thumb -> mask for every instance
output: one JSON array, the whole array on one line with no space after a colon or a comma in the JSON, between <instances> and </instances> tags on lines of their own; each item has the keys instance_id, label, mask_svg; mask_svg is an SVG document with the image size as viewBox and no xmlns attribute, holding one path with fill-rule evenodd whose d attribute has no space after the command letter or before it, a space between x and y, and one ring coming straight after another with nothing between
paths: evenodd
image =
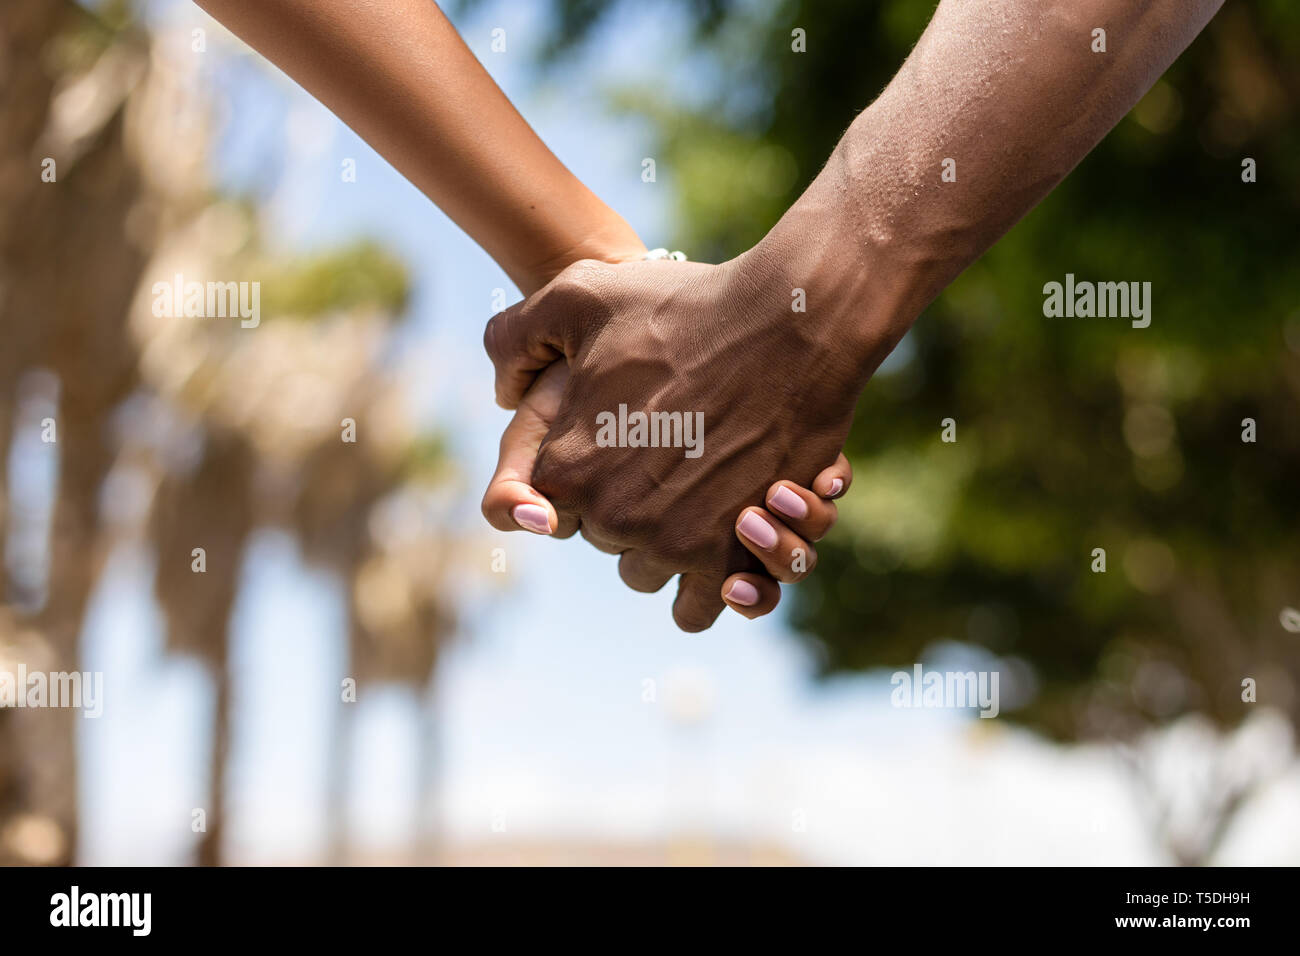
<instances>
[{"instance_id":1,"label":"thumb","mask_svg":"<svg viewBox=\"0 0 1300 956\"><path fill-rule=\"evenodd\" d=\"M503 531L527 530L540 534L552 534L561 529L558 515L551 503L530 485L534 465L540 445L547 434L558 411L569 372L567 365L560 360L547 368L524 396L501 438L498 465L482 500L482 512L492 526ZM567 528L568 535L576 528Z\"/></svg>"}]
</instances>

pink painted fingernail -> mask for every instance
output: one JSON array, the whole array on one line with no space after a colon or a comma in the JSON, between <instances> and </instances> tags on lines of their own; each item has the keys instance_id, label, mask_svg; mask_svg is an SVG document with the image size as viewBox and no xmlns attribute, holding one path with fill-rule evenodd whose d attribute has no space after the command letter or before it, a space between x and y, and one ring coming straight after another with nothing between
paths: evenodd
<instances>
[{"instance_id":1,"label":"pink painted fingernail","mask_svg":"<svg viewBox=\"0 0 1300 956\"><path fill-rule=\"evenodd\" d=\"M757 588L749 582L742 580L735 580L724 596L726 599L742 606L752 606L758 603L759 595Z\"/></svg>"},{"instance_id":2,"label":"pink painted fingernail","mask_svg":"<svg viewBox=\"0 0 1300 956\"><path fill-rule=\"evenodd\" d=\"M545 508L534 504L519 504L510 512L513 518L523 529L544 535L551 534L548 514Z\"/></svg>"},{"instance_id":3,"label":"pink painted fingernail","mask_svg":"<svg viewBox=\"0 0 1300 956\"><path fill-rule=\"evenodd\" d=\"M744 514L738 525L739 532L764 550L771 550L777 545L778 537L775 529L754 511L749 511Z\"/></svg>"},{"instance_id":4,"label":"pink painted fingernail","mask_svg":"<svg viewBox=\"0 0 1300 956\"><path fill-rule=\"evenodd\" d=\"M770 498L769 503L774 509L792 518L799 519L805 518L808 514L808 507L805 501L786 486L782 485L777 490Z\"/></svg>"},{"instance_id":5,"label":"pink painted fingernail","mask_svg":"<svg viewBox=\"0 0 1300 956\"><path fill-rule=\"evenodd\" d=\"M843 480L837 477L832 480L830 490L827 496L829 498L834 498L838 496L843 489Z\"/></svg>"}]
</instances>

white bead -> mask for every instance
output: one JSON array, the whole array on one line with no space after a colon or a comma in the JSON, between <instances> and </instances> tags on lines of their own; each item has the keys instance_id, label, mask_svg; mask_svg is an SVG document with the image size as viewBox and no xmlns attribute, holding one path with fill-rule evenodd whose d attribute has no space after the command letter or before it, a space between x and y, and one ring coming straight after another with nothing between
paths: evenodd
<instances>
[{"instance_id":1,"label":"white bead","mask_svg":"<svg viewBox=\"0 0 1300 956\"><path fill-rule=\"evenodd\" d=\"M675 251L669 252L669 250L661 247L647 251L643 257L644 260L650 261L666 259L679 262L688 260L688 258L682 251Z\"/></svg>"}]
</instances>

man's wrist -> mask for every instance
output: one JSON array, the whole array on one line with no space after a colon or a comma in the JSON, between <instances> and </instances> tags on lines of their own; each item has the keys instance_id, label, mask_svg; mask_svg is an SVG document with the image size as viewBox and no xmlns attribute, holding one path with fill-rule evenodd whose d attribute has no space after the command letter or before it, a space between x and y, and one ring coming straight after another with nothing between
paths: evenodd
<instances>
[{"instance_id":1,"label":"man's wrist","mask_svg":"<svg viewBox=\"0 0 1300 956\"><path fill-rule=\"evenodd\" d=\"M772 296L784 295L790 309L802 316L825 345L848 356L858 367L862 386L900 340L917 316L912 276L905 263L893 255L886 244L862 241L848 184L836 167L841 162L837 152L818 178L755 248L745 255L756 269L767 274Z\"/></svg>"}]
</instances>

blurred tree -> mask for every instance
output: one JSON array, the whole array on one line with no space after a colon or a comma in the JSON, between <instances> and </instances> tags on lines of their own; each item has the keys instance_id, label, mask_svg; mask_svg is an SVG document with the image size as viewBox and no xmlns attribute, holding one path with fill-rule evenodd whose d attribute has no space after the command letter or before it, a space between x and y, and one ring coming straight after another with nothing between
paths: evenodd
<instances>
[{"instance_id":1,"label":"blurred tree","mask_svg":"<svg viewBox=\"0 0 1300 956\"><path fill-rule=\"evenodd\" d=\"M0 230L0 381L10 388L44 369L56 382L57 464L45 574L15 573L13 536L0 524L9 573L8 608L0 607L0 666L19 661L34 669L76 671L82 617L113 542L144 538L157 554L155 592L166 617L168 649L200 656L214 674L214 718L205 830L197 848L200 863L221 862L232 698L228 632L246 546L258 527L292 530L307 560L334 571L345 597L349 655L343 679L430 687L438 646L455 627L446 560L449 540L436 510L449 473L438 440L415 432L401 401L406 383L388 360L408 291L405 271L389 254L366 241L304 260L275 255L262 240L255 208L218 196L209 179L210 126L195 58L174 55L186 45L154 44L124 3L106 3L89 12L68 1L14 0L0 17ZM75 710L0 710L0 861L68 863L77 848ZM258 280L264 287L263 324L244 330L237 319L180 319L154 314L152 280L177 275ZM330 798L335 858L346 849L343 813L347 758L343 693L326 687L338 707ZM17 392L0 395L0 448L8 459L25 397ZM105 489L110 476L133 478L151 491L142 510ZM41 158L56 159L57 179L43 182ZM178 808L176 826L190 826L189 808ZM203 573L194 572L195 548L203 548ZM0 521L6 516L4 485L0 483Z\"/></svg>"},{"instance_id":2,"label":"blurred tree","mask_svg":"<svg viewBox=\"0 0 1300 956\"><path fill-rule=\"evenodd\" d=\"M40 368L55 373L59 382L57 446L60 451L43 594L38 605L20 593L15 628L23 633L21 660L34 670L77 671L79 626L103 557L97 530L96 496L113 458L104 437L108 414L136 384L133 357L122 327L144 255L122 239L127 214L139 193L138 178L124 151L121 124L104 120L115 114L134 78L128 47L113 57L112 27L94 20L72 4L20 1L5 5L0 22L4 76L0 110L0 229L0 331L6 343L0 380L11 392L0 397L6 421L13 423L23 374ZM75 710L53 709L0 712L1 757L15 782L8 814L0 818L0 860L24 857L29 849L38 862L68 862L76 842ZM78 87L74 77L96 65L100 72ZM3 433L6 464L14 431ZM35 832L54 835L34 842L20 839Z\"/></svg>"},{"instance_id":3,"label":"blurred tree","mask_svg":"<svg viewBox=\"0 0 1300 956\"><path fill-rule=\"evenodd\" d=\"M818 572L794 590L794 621L827 673L911 665L941 640L964 642L1028 664L1022 705L1004 715L1059 741L1130 740L1193 713L1233 728L1257 705L1243 701L1243 680L1257 680L1259 702L1300 725L1300 638L1280 623L1285 607L1300 607L1300 314L1295 295L1300 243L1300 7L1282 0L1228 5L1162 80L1060 187L937 300L865 392L848 447L857 478L837 530L820 547ZM850 122L888 82L929 20L935 4L905 1L728 3L675 4L694 18L701 44L661 70L666 81L654 91L620 91L615 101L655 120L660 177L675 186L680 231L672 241L699 259L722 261L757 241L817 172ZM1146 330L1109 320L1044 318L1043 285L1070 272L1082 279L1151 281L1155 316ZM558 31L546 50L551 58L599 32L613 3L556 0ZM671 95L691 56L713 58L723 83L689 90L688 108ZM1171 856L1186 863L1206 859L1224 828L1217 820L1205 841L1162 829ZM1205 813L1229 816L1259 777L1208 788ZM941 421L957 422L956 443L941 442ZM1259 181L1243 182L1244 159L1254 159ZM1258 423L1255 443L1242 441L1247 418ZM1107 554L1104 574L1091 570L1098 547ZM796 28L806 35L806 53L791 48ZM1150 784L1149 761L1134 760L1141 779Z\"/></svg>"}]
</instances>

